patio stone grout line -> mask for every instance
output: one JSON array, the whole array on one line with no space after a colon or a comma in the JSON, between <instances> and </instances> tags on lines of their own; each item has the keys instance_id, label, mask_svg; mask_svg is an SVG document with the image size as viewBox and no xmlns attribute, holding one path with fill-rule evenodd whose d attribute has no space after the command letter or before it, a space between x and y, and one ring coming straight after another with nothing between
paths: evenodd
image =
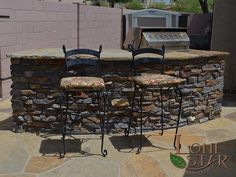
<instances>
[{"instance_id":1,"label":"patio stone grout line","mask_svg":"<svg viewBox=\"0 0 236 177\"><path fill-rule=\"evenodd\" d=\"M41 172L37 173L33 173L27 172L25 171L27 166L32 158L33 156L30 155L27 148L25 148L21 146L17 137L17 134L16 137L16 144L20 146L24 151L25 149L25 153L26 152L28 156L27 160L24 165L24 166L20 172L16 173L9 173L10 175L15 174L13 175L28 174L32 174L36 176L37 177L39 177L40 173Z\"/></svg>"},{"instance_id":2,"label":"patio stone grout line","mask_svg":"<svg viewBox=\"0 0 236 177\"><path fill-rule=\"evenodd\" d=\"M207 145L208 143L208 138L206 132L206 130L204 130L205 142Z\"/></svg>"},{"instance_id":3,"label":"patio stone grout line","mask_svg":"<svg viewBox=\"0 0 236 177\"><path fill-rule=\"evenodd\" d=\"M64 165L70 161L75 160L75 158L72 158L68 157L67 159L69 160L67 160L63 163L53 168L47 170L37 174L40 174L38 175L45 173L50 172L54 170L59 168ZM110 161L104 162L104 161L102 162L106 163L111 164L111 163L118 167L118 172L119 170L118 177L120 177L120 165L118 163L108 160ZM103 160L98 159L94 158L95 157L89 157L92 159L97 161L101 161Z\"/></svg>"},{"instance_id":4,"label":"patio stone grout line","mask_svg":"<svg viewBox=\"0 0 236 177\"><path fill-rule=\"evenodd\" d=\"M104 161L99 159L94 158L96 157L92 157L90 158L98 161L103 161L101 162L105 163L112 164L118 167L118 177L120 177L120 163L109 160ZM111 163L109 163L109 162L110 162Z\"/></svg>"},{"instance_id":5,"label":"patio stone grout line","mask_svg":"<svg viewBox=\"0 0 236 177\"><path fill-rule=\"evenodd\" d=\"M72 159L67 158L69 159L67 160L63 163L57 166L52 168L39 173L38 172L39 175L47 172L50 172L62 166L66 163L70 161ZM62 158L61 160L63 160ZM65 157L64 156L64 158L65 158Z\"/></svg>"},{"instance_id":6,"label":"patio stone grout line","mask_svg":"<svg viewBox=\"0 0 236 177\"><path fill-rule=\"evenodd\" d=\"M163 166L161 164L160 162L159 164L160 160L157 160L158 164L163 171L164 175L168 176L166 177L171 177L173 176L169 176L169 175L165 169L164 167L163 169Z\"/></svg>"},{"instance_id":7,"label":"patio stone grout line","mask_svg":"<svg viewBox=\"0 0 236 177\"><path fill-rule=\"evenodd\" d=\"M25 171L25 169L29 162L32 157L28 152L27 148L22 147L20 143L19 142L17 135L18 136L16 133L16 144L26 152L28 157L25 163L23 168L22 168L21 172L18 173L24 173Z\"/></svg>"},{"instance_id":8,"label":"patio stone grout line","mask_svg":"<svg viewBox=\"0 0 236 177\"><path fill-rule=\"evenodd\" d=\"M28 155L28 158L25 164L23 169L25 173L25 170L29 162L32 158L31 153L30 155L27 148L24 148L24 149ZM23 148L23 147L22 146L22 148Z\"/></svg>"}]
</instances>

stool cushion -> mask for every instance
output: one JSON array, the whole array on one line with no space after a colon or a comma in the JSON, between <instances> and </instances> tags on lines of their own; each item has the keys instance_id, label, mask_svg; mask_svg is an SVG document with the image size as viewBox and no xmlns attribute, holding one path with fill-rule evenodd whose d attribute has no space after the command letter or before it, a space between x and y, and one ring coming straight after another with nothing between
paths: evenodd
<instances>
[{"instance_id":1,"label":"stool cushion","mask_svg":"<svg viewBox=\"0 0 236 177\"><path fill-rule=\"evenodd\" d=\"M184 83L187 80L179 78L163 74L146 74L141 76L136 76L134 77L134 81L137 85L144 86L176 86Z\"/></svg>"},{"instance_id":2,"label":"stool cushion","mask_svg":"<svg viewBox=\"0 0 236 177\"><path fill-rule=\"evenodd\" d=\"M64 77L66 78L62 78L61 81L60 86L65 89L67 90L74 89L90 89L99 90L105 88L105 84L103 79L98 77Z\"/></svg>"}]
</instances>

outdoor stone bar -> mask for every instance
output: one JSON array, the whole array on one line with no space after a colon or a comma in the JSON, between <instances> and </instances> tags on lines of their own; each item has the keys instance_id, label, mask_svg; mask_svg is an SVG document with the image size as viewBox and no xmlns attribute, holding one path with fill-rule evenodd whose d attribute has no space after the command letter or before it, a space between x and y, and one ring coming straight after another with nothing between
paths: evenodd
<instances>
[{"instance_id":1,"label":"outdoor stone bar","mask_svg":"<svg viewBox=\"0 0 236 177\"><path fill-rule=\"evenodd\" d=\"M40 49L20 52L8 55L11 61L12 91L11 89L12 100L11 98L14 119L18 126L26 128L43 128L48 126L54 122L59 121L59 104L57 100L62 91L60 88L60 79L65 76L66 71L64 55L61 49ZM188 120L189 123L203 122L220 116L223 95L224 79L225 57L229 53L213 51L190 50L181 52L167 52L165 58L166 62L165 73L174 76L186 79L186 83L181 87L183 94L182 119ZM106 82L111 81L116 84L115 88L120 88L120 95L127 98L130 101L132 93L132 81L128 82L130 74L130 67L132 59L132 55L128 51L116 49L104 49L101 54L100 71ZM114 111L121 112L123 114L116 114L125 120L117 123L116 127L122 127L129 116L129 110L124 108L120 108ZM171 100L172 104L164 104L169 113L175 115L178 111L178 105L176 105L176 100ZM153 64L140 68L139 72L147 72L154 73L158 71L159 66ZM80 72L88 76L94 74L89 67L81 67ZM150 122L145 123L148 127L151 123L151 119ZM151 95L145 95L146 98Z\"/></svg>"}]
</instances>

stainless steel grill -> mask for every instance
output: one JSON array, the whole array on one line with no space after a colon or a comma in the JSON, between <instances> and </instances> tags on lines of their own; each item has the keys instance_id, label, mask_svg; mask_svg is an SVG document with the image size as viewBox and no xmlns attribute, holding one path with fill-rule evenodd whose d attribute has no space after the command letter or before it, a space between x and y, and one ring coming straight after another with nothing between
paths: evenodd
<instances>
[{"instance_id":1,"label":"stainless steel grill","mask_svg":"<svg viewBox=\"0 0 236 177\"><path fill-rule=\"evenodd\" d=\"M176 30L178 31L173 31L177 29L169 29L169 32L168 30L163 32L163 29L161 32L159 29L153 28L130 28L130 29L126 37L124 44L123 44L126 49L130 43L131 44L136 48L150 47L155 48L159 48L163 45L165 45L166 49L169 50L185 50L189 49L190 41L190 40L186 32L184 32L179 29Z\"/></svg>"},{"instance_id":2,"label":"stainless steel grill","mask_svg":"<svg viewBox=\"0 0 236 177\"><path fill-rule=\"evenodd\" d=\"M184 32L143 32L140 46L143 47L151 47L156 48L154 47L161 48L162 45L165 45L166 49L169 50L185 50L189 49L190 40L189 39L188 35Z\"/></svg>"},{"instance_id":3,"label":"stainless steel grill","mask_svg":"<svg viewBox=\"0 0 236 177\"><path fill-rule=\"evenodd\" d=\"M159 48L164 44L167 50L185 50L189 49L190 44L190 40L186 32L186 28L187 20L186 16L187 15L183 16L179 13L166 11L149 9L147 10L138 11L126 14L125 17L126 22L125 31L126 37L123 45L126 49L130 43L136 48L151 47L155 48ZM180 23L185 23L183 24Z\"/></svg>"}]
</instances>

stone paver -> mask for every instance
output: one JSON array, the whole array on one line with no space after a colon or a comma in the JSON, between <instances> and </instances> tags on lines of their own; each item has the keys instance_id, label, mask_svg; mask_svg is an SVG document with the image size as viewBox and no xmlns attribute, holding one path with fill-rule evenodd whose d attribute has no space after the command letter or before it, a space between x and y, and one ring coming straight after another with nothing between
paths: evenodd
<instances>
[{"instance_id":1,"label":"stone paver","mask_svg":"<svg viewBox=\"0 0 236 177\"><path fill-rule=\"evenodd\" d=\"M29 161L25 169L26 172L31 173L40 173L51 169L59 166L65 162L66 161L65 157L64 159L60 159L57 157L50 157L41 156L37 157L32 157Z\"/></svg>"},{"instance_id":2,"label":"stone paver","mask_svg":"<svg viewBox=\"0 0 236 177\"><path fill-rule=\"evenodd\" d=\"M179 169L174 166L173 165L170 161L169 159L169 155L168 158L165 160L163 160L159 161L159 164L160 166L163 170L165 174L169 177L182 177L184 175L185 169Z\"/></svg>"},{"instance_id":3,"label":"stone paver","mask_svg":"<svg viewBox=\"0 0 236 177\"><path fill-rule=\"evenodd\" d=\"M0 121L4 120L6 117L10 117L11 115L8 113L1 112L0 115ZM2 111L1 109L0 111Z\"/></svg>"},{"instance_id":4,"label":"stone paver","mask_svg":"<svg viewBox=\"0 0 236 177\"><path fill-rule=\"evenodd\" d=\"M10 99L6 99L8 100L0 101L0 123L7 118L11 117L12 114Z\"/></svg>"},{"instance_id":5,"label":"stone paver","mask_svg":"<svg viewBox=\"0 0 236 177\"><path fill-rule=\"evenodd\" d=\"M14 173L21 172L25 165L28 158L28 155L26 151L16 145L8 144L2 144L0 147L1 156L0 161L0 174Z\"/></svg>"},{"instance_id":6,"label":"stone paver","mask_svg":"<svg viewBox=\"0 0 236 177\"><path fill-rule=\"evenodd\" d=\"M37 134L31 133L26 132L24 133L20 133L16 134L16 137L18 145L27 151L30 156L40 156L43 154L41 153L40 152L41 143L45 139L41 137L36 135Z\"/></svg>"},{"instance_id":7,"label":"stone paver","mask_svg":"<svg viewBox=\"0 0 236 177\"><path fill-rule=\"evenodd\" d=\"M234 139L235 139L235 134L231 134L233 133L229 130L225 129L214 129L209 130L206 130L206 134L208 141L208 143L222 142L227 140Z\"/></svg>"},{"instance_id":8,"label":"stone paver","mask_svg":"<svg viewBox=\"0 0 236 177\"><path fill-rule=\"evenodd\" d=\"M221 128L225 128L224 129L231 125L236 125L236 122L234 122L230 120L223 118L225 119L221 118L217 118L217 119L209 121L204 123L193 125L193 127L198 127L199 129L206 130Z\"/></svg>"},{"instance_id":9,"label":"stone paver","mask_svg":"<svg viewBox=\"0 0 236 177\"><path fill-rule=\"evenodd\" d=\"M236 121L236 112L235 112L233 113L232 113L228 115L226 116L228 117L224 117L233 121Z\"/></svg>"},{"instance_id":10,"label":"stone paver","mask_svg":"<svg viewBox=\"0 0 236 177\"><path fill-rule=\"evenodd\" d=\"M36 177L36 175L30 174L21 174L17 175L0 175L0 177Z\"/></svg>"},{"instance_id":11,"label":"stone paver","mask_svg":"<svg viewBox=\"0 0 236 177\"><path fill-rule=\"evenodd\" d=\"M166 176L156 160L155 160L151 157L144 154L138 154L140 155L133 154L124 162L121 163L121 177L128 177L126 176L133 177L166 177Z\"/></svg>"},{"instance_id":12,"label":"stone paver","mask_svg":"<svg viewBox=\"0 0 236 177\"><path fill-rule=\"evenodd\" d=\"M40 174L39 177L50 177L54 176L61 177L69 177L67 176L74 177L84 177L82 176L91 177L119 177L119 166L116 164L103 160L104 161L93 158L89 157L84 157L86 158L75 158L68 161L63 164L63 166L57 168L45 173Z\"/></svg>"},{"instance_id":13,"label":"stone paver","mask_svg":"<svg viewBox=\"0 0 236 177\"><path fill-rule=\"evenodd\" d=\"M235 97L231 97L227 99L231 99L235 101L224 101L224 105L225 105L222 110L221 116L227 119L234 121L236 121L236 97L234 96Z\"/></svg>"},{"instance_id":14,"label":"stone paver","mask_svg":"<svg viewBox=\"0 0 236 177\"><path fill-rule=\"evenodd\" d=\"M1 155L0 162L0 177L50 177L54 176L61 177L107 177L174 177L194 177L199 175L199 173L190 173L185 169L178 169L170 162L170 152L175 153L173 145L174 130L165 131L163 136L160 136L160 131L156 131L145 133L144 138L144 146L141 154L135 154L138 142L138 136L132 135L129 137L124 137L123 134L105 136L105 147L108 151L108 156L105 158L100 155L100 140L99 136L76 136L77 142L70 138L67 139L68 147L69 151L64 159L58 159L58 152L61 148L60 136L54 136L44 137L42 133L38 136L32 133L15 133L11 131L12 124L10 104L9 100L4 101L0 101L0 143L1 141L0 150ZM215 167L200 173L202 177L209 176L219 177L223 176L232 177L236 176L236 145L236 107L223 107L222 113L222 117L208 122L186 126L179 129L179 134L181 134L181 152L189 152L188 146L194 143L204 144L219 143L219 152L226 154L229 160L226 164L230 167L227 172L222 168ZM181 155L186 161L188 164L187 155Z\"/></svg>"}]
</instances>

